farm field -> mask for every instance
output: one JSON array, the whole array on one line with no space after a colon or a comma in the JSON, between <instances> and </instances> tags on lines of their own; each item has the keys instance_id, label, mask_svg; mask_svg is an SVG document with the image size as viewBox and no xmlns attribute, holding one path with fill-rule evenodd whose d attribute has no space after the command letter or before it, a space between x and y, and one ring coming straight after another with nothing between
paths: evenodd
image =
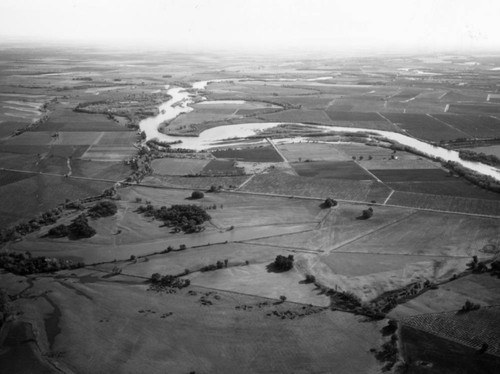
<instances>
[{"instance_id":1,"label":"farm field","mask_svg":"<svg viewBox=\"0 0 500 374\"><path fill-rule=\"evenodd\" d=\"M228 149L222 149L216 150L211 152L213 156L219 159L234 159L239 161L248 162L281 162L284 160L282 158L276 151L272 146L261 146L257 148Z\"/></svg>"},{"instance_id":2,"label":"farm field","mask_svg":"<svg viewBox=\"0 0 500 374\"><path fill-rule=\"evenodd\" d=\"M493 216L500 216L500 203L495 195L491 195L491 199L466 198L458 196L448 196L409 192L396 191L391 196L386 204L410 207L442 211L465 213Z\"/></svg>"},{"instance_id":3,"label":"farm field","mask_svg":"<svg viewBox=\"0 0 500 374\"><path fill-rule=\"evenodd\" d=\"M367 180L375 180L367 171L351 160L352 161L337 161L333 162L317 161L298 163L293 163L292 166L299 176L304 177L311 177L323 179L338 179Z\"/></svg>"},{"instance_id":4,"label":"farm field","mask_svg":"<svg viewBox=\"0 0 500 374\"><path fill-rule=\"evenodd\" d=\"M336 145L321 143L315 143L313 147L308 143L299 143L283 144L277 143L278 148L288 162L299 162L307 160L316 161L346 161L351 160L351 157L340 151Z\"/></svg>"},{"instance_id":5,"label":"farm field","mask_svg":"<svg viewBox=\"0 0 500 374\"><path fill-rule=\"evenodd\" d=\"M347 200L364 202L377 201L382 201L389 196L390 190L382 184L375 181L356 181L345 179L340 179L324 180L311 177L301 177L293 176L285 173L275 172L272 173L256 175L250 182L243 187L243 191L284 195L293 196L314 197L320 199L331 197L335 199Z\"/></svg>"},{"instance_id":6,"label":"farm field","mask_svg":"<svg viewBox=\"0 0 500 374\"><path fill-rule=\"evenodd\" d=\"M430 364L433 372L440 373L461 374L472 373L476 371L487 373L494 373L499 364L498 358L489 354L483 355L477 355L476 350L458 343L409 327L403 326L401 334L405 355L405 359L411 362L408 371L410 373L421 373L428 372ZM440 352L446 352L445 356Z\"/></svg>"},{"instance_id":7,"label":"farm field","mask_svg":"<svg viewBox=\"0 0 500 374\"><path fill-rule=\"evenodd\" d=\"M500 134L500 120L491 116L483 115L476 116L472 115L437 114L433 115L436 119L440 120L458 129L468 135L469 138L474 137L484 138L491 137L498 137Z\"/></svg>"},{"instance_id":8,"label":"farm field","mask_svg":"<svg viewBox=\"0 0 500 374\"><path fill-rule=\"evenodd\" d=\"M442 140L455 140L453 139L468 137L468 134L449 125L439 121L426 114L407 114L385 113L384 116L389 119L392 123L396 124L404 130L417 138L432 141L438 142Z\"/></svg>"},{"instance_id":9,"label":"farm field","mask_svg":"<svg viewBox=\"0 0 500 374\"><path fill-rule=\"evenodd\" d=\"M139 373L364 373L398 372L406 359L409 373L428 374L493 372L499 365L498 313L500 280L490 273L499 254L500 195L453 175L440 163L412 153L391 149L391 142L368 134L370 129L396 132L438 145L454 147L452 139L468 145L479 138L492 145L500 130L497 93L499 58L493 55L371 56L309 56L224 53L82 49L54 47L16 48L2 44L0 62L0 241L0 373ZM283 121L281 126L265 128L246 138L229 130L200 151L189 149L201 131L225 125ZM394 356L399 362L389 371L380 353L395 336L399 339ZM365 134L325 133L309 124L368 129ZM78 239L76 234L84 215L95 234ZM480 310L461 315L455 314L467 300L481 305ZM475 255L489 270L483 273L467 270ZM500 154L497 146L473 148L478 152ZM182 98L170 107L162 104L179 94ZM57 207L62 211L55 219L46 213ZM390 333L389 319L398 322L395 331ZM483 354L476 353L486 341L489 349ZM63 271L69 260L79 265ZM106 190L109 195L88 200ZM182 208L193 213L181 217Z\"/></svg>"},{"instance_id":10,"label":"farm field","mask_svg":"<svg viewBox=\"0 0 500 374\"><path fill-rule=\"evenodd\" d=\"M449 196L498 201L498 194L482 189L468 182L458 178L450 179L446 181L424 181L406 182L408 181L391 182L387 183L388 186L396 191L427 194Z\"/></svg>"},{"instance_id":11,"label":"farm field","mask_svg":"<svg viewBox=\"0 0 500 374\"><path fill-rule=\"evenodd\" d=\"M197 174L202 171L205 166L211 161L207 160L194 159L180 158L164 158L162 159L153 160L152 166L154 173L162 175L180 175Z\"/></svg>"},{"instance_id":12,"label":"farm field","mask_svg":"<svg viewBox=\"0 0 500 374\"><path fill-rule=\"evenodd\" d=\"M493 145L491 146L478 147L470 148L468 149L478 153L484 153L488 155L493 155L500 158L500 145Z\"/></svg>"}]
</instances>

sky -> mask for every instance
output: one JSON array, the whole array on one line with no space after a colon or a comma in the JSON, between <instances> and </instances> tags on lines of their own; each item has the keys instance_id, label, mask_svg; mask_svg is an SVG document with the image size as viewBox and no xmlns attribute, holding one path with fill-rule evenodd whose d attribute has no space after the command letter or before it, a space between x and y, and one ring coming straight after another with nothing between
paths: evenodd
<instances>
[{"instance_id":1,"label":"sky","mask_svg":"<svg viewBox=\"0 0 500 374\"><path fill-rule=\"evenodd\" d=\"M168 48L205 49L258 49L277 50L282 49L339 51L344 50L389 51L407 50L412 51L478 50L483 49L500 50L500 36L497 25L500 14L500 1L494 0L125 0L0 0L0 41L14 38L55 42L80 42L112 46L119 45L155 46Z\"/></svg>"}]
</instances>

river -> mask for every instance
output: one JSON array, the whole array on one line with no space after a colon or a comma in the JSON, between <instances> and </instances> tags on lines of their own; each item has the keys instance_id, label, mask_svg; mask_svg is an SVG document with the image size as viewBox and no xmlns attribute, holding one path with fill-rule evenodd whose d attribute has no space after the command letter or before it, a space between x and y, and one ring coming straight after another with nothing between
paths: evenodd
<instances>
[{"instance_id":1,"label":"river","mask_svg":"<svg viewBox=\"0 0 500 374\"><path fill-rule=\"evenodd\" d=\"M172 99L160 105L160 115L142 120L139 125L140 129L146 133L146 140L155 139L166 142L183 141L177 147L186 149L201 150L208 149L215 146L217 142L229 139L242 139L254 135L260 131L281 125L283 122L250 123L220 126L203 131L198 137L170 136L159 132L159 124L171 120L182 114L194 110L190 106L193 102L192 95L182 88L165 86ZM286 122L286 123L301 126L314 127L328 135L337 132L349 132L353 133L366 132L379 135L383 137L414 149L431 157L459 163L464 167L494 178L500 182L500 169L481 163L466 161L459 158L458 152L433 145L399 133L372 129L316 125ZM209 83L236 80L249 80L247 79L222 79L220 80L204 81L193 83L193 89L205 89ZM295 140L289 139L290 143Z\"/></svg>"}]
</instances>

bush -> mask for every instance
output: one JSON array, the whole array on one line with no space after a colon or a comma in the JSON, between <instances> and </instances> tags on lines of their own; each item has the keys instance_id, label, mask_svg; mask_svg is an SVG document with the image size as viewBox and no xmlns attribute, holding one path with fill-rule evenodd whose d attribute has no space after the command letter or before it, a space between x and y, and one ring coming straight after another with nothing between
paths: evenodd
<instances>
[{"instance_id":1,"label":"bush","mask_svg":"<svg viewBox=\"0 0 500 374\"><path fill-rule=\"evenodd\" d=\"M103 202L99 202L93 206L89 209L89 215L94 218L105 217L114 215L117 211L117 204L111 201L101 201Z\"/></svg>"},{"instance_id":2,"label":"bush","mask_svg":"<svg viewBox=\"0 0 500 374\"><path fill-rule=\"evenodd\" d=\"M194 199L200 199L204 197L204 193L200 191L193 191L191 195L191 198Z\"/></svg>"}]
</instances>

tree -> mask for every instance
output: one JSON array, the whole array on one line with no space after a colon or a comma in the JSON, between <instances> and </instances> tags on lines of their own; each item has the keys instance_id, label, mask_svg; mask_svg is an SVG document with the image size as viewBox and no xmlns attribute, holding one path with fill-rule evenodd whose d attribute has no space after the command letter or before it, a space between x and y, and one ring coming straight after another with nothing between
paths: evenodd
<instances>
[{"instance_id":1,"label":"tree","mask_svg":"<svg viewBox=\"0 0 500 374\"><path fill-rule=\"evenodd\" d=\"M287 300L286 296L282 295L280 297L280 301L283 302L285 302Z\"/></svg>"},{"instance_id":2,"label":"tree","mask_svg":"<svg viewBox=\"0 0 500 374\"><path fill-rule=\"evenodd\" d=\"M305 279L306 283L315 283L316 281L316 280L315 276L310 274L306 274Z\"/></svg>"},{"instance_id":3,"label":"tree","mask_svg":"<svg viewBox=\"0 0 500 374\"><path fill-rule=\"evenodd\" d=\"M290 255L287 257L280 255L278 255L275 260L272 266L275 270L282 271L287 271L293 268L294 256Z\"/></svg>"},{"instance_id":4,"label":"tree","mask_svg":"<svg viewBox=\"0 0 500 374\"><path fill-rule=\"evenodd\" d=\"M69 226L70 233L77 239L82 238L87 238L91 237L96 234L96 231L88 224L88 220L84 214L80 214L79 216L75 218Z\"/></svg>"},{"instance_id":5,"label":"tree","mask_svg":"<svg viewBox=\"0 0 500 374\"><path fill-rule=\"evenodd\" d=\"M48 236L58 238L67 236L70 232L69 228L65 225L63 224L61 224L57 226L50 229L48 233Z\"/></svg>"},{"instance_id":6,"label":"tree","mask_svg":"<svg viewBox=\"0 0 500 374\"><path fill-rule=\"evenodd\" d=\"M323 202L322 207L326 208L330 208L336 206L338 204L337 201L331 198L328 198Z\"/></svg>"},{"instance_id":7,"label":"tree","mask_svg":"<svg viewBox=\"0 0 500 374\"><path fill-rule=\"evenodd\" d=\"M373 210L371 207L367 209L362 211L362 219L368 219L372 217L373 215Z\"/></svg>"},{"instance_id":8,"label":"tree","mask_svg":"<svg viewBox=\"0 0 500 374\"><path fill-rule=\"evenodd\" d=\"M204 196L203 192L199 191L193 191L191 195L191 198L194 199L200 199L204 197Z\"/></svg>"},{"instance_id":9,"label":"tree","mask_svg":"<svg viewBox=\"0 0 500 374\"><path fill-rule=\"evenodd\" d=\"M153 284L159 283L162 277L161 278L161 274L157 273L153 273L155 274L152 274L151 279L150 279Z\"/></svg>"},{"instance_id":10,"label":"tree","mask_svg":"<svg viewBox=\"0 0 500 374\"><path fill-rule=\"evenodd\" d=\"M111 201L101 201L96 204L89 209L89 215L94 218L105 217L114 215L117 211L117 206L115 202Z\"/></svg>"}]
</instances>

